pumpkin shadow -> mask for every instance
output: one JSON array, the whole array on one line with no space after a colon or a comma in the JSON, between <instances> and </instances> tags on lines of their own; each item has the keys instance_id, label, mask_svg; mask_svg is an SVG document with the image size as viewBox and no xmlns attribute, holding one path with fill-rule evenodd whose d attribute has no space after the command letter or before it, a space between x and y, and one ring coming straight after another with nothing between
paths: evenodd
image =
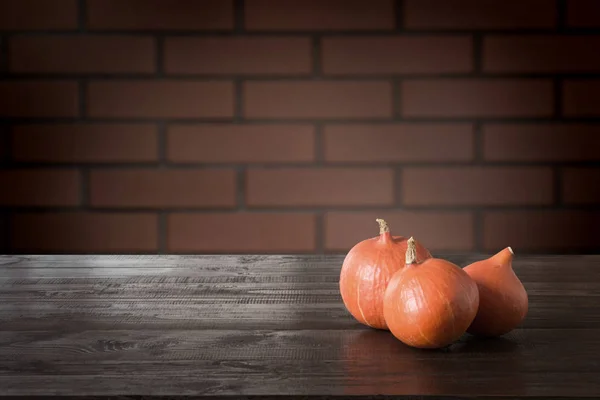
<instances>
[{"instance_id":1,"label":"pumpkin shadow","mask_svg":"<svg viewBox=\"0 0 600 400\"><path fill-rule=\"evenodd\" d=\"M523 347L523 345L513 339L505 337L488 337L466 334L450 347L451 351L469 354L470 353L474 354L483 353L489 354L492 353L496 354L499 353L518 353Z\"/></svg>"},{"instance_id":2,"label":"pumpkin shadow","mask_svg":"<svg viewBox=\"0 0 600 400\"><path fill-rule=\"evenodd\" d=\"M479 376L485 371L493 371L519 370L517 353L521 350L520 344L509 338L482 338L466 334L458 342L440 349L415 349L404 344L387 331L368 329L348 334L344 342L341 353L345 376L344 395L353 395L377 394L382 395L441 395L451 393L458 395L468 395L470 390L477 388L484 391L488 390L490 394L501 393L506 390L506 385L498 383L494 386L489 387L490 377ZM519 386L519 382L514 383Z\"/></svg>"},{"instance_id":3,"label":"pumpkin shadow","mask_svg":"<svg viewBox=\"0 0 600 400\"><path fill-rule=\"evenodd\" d=\"M359 395L372 394L385 395L394 394L398 395L415 394L434 394L443 392L437 381L430 378L436 375L436 369L439 365L432 364L430 360L434 352L412 348L404 344L394 337L389 331L368 329L362 331L352 332L346 339L341 352L345 375L344 395Z\"/></svg>"}]
</instances>

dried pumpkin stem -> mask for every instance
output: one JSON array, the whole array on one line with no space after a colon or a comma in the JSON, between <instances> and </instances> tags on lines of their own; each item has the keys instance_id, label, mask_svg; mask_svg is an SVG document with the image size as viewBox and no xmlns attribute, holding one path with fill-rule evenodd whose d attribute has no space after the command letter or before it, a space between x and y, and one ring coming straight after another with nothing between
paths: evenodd
<instances>
[{"instance_id":1,"label":"dried pumpkin stem","mask_svg":"<svg viewBox=\"0 0 600 400\"><path fill-rule=\"evenodd\" d=\"M415 241L413 237L410 237L407 242L407 248L405 261L406 265L410 265L416 263L417 261L417 255Z\"/></svg>"},{"instance_id":2,"label":"dried pumpkin stem","mask_svg":"<svg viewBox=\"0 0 600 400\"><path fill-rule=\"evenodd\" d=\"M390 231L388 225L386 221L382 219L376 219L376 221L379 225L380 229L380 234L382 234Z\"/></svg>"}]
</instances>

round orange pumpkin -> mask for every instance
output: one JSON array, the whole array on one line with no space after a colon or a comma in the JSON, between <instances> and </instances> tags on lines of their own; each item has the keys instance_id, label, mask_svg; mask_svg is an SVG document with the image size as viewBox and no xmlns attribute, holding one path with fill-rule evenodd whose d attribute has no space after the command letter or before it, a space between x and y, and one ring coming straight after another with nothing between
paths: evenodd
<instances>
[{"instance_id":1,"label":"round orange pumpkin","mask_svg":"<svg viewBox=\"0 0 600 400\"><path fill-rule=\"evenodd\" d=\"M365 325L378 329L388 329L383 314L383 297L389 281L393 274L405 266L405 256L407 248L407 238L400 236L392 236L386 222L381 219L376 219L380 226L380 235L360 242L353 247L346 256L342 266L340 277L340 288L341 296L346 307L356 320ZM431 254L422 244L415 243L417 254L421 260L430 258Z\"/></svg>"}]
</instances>

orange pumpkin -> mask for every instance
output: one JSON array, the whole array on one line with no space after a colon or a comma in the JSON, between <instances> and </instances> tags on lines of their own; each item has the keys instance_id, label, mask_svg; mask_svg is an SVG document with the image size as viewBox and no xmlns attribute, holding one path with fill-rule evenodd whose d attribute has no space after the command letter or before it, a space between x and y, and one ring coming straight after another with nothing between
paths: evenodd
<instances>
[{"instance_id":1,"label":"orange pumpkin","mask_svg":"<svg viewBox=\"0 0 600 400\"><path fill-rule=\"evenodd\" d=\"M346 307L356 320L365 325L379 329L388 329L383 314L383 301L384 293L390 279L395 272L404 267L404 262L407 245L407 239L401 236L392 236L386 222L381 219L376 219L380 226L380 236L364 240L354 246L346 256L342 266L339 283L341 296ZM431 253L423 246L415 242L416 249L421 259L431 258Z\"/></svg>"},{"instance_id":2,"label":"orange pumpkin","mask_svg":"<svg viewBox=\"0 0 600 400\"><path fill-rule=\"evenodd\" d=\"M384 300L384 317L392 334L407 345L420 348L440 348L451 344L463 335L475 317L478 309L479 299L477 285L459 266L442 259L431 258L421 261L415 250L414 239L408 240L408 249L406 255L406 267L395 273L389 283Z\"/></svg>"},{"instance_id":3,"label":"orange pumpkin","mask_svg":"<svg viewBox=\"0 0 600 400\"><path fill-rule=\"evenodd\" d=\"M468 330L469 333L485 336L499 336L509 332L519 325L527 315L528 309L528 295L523 285L512 269L513 250L508 247L491 257L471 264L463 269L475 281L479 289L480 301L478 313Z\"/></svg>"}]
</instances>

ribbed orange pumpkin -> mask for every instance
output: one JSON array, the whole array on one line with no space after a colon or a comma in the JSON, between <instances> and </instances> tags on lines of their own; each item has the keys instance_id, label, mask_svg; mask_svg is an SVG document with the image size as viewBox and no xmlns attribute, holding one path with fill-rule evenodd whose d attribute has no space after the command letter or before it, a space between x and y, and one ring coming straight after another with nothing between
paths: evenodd
<instances>
[{"instance_id":1,"label":"ribbed orange pumpkin","mask_svg":"<svg viewBox=\"0 0 600 400\"><path fill-rule=\"evenodd\" d=\"M396 272L390 281L384 297L384 316L392 334L407 345L420 348L440 348L451 344L463 335L474 319L478 309L479 297L476 283L458 266L446 260L435 258L420 260L416 253L413 238L408 240L408 249L406 255L406 267Z\"/></svg>"},{"instance_id":2,"label":"ribbed orange pumpkin","mask_svg":"<svg viewBox=\"0 0 600 400\"><path fill-rule=\"evenodd\" d=\"M383 297L389 281L393 274L404 267L407 244L407 238L400 236L392 236L386 222L381 219L376 219L380 226L380 236L364 240L354 246L347 255L343 263L340 276L340 290L343 301L349 312L361 323L377 329L388 329L383 314ZM423 246L416 243L416 250L420 259L426 259L431 257L430 252Z\"/></svg>"}]
</instances>

